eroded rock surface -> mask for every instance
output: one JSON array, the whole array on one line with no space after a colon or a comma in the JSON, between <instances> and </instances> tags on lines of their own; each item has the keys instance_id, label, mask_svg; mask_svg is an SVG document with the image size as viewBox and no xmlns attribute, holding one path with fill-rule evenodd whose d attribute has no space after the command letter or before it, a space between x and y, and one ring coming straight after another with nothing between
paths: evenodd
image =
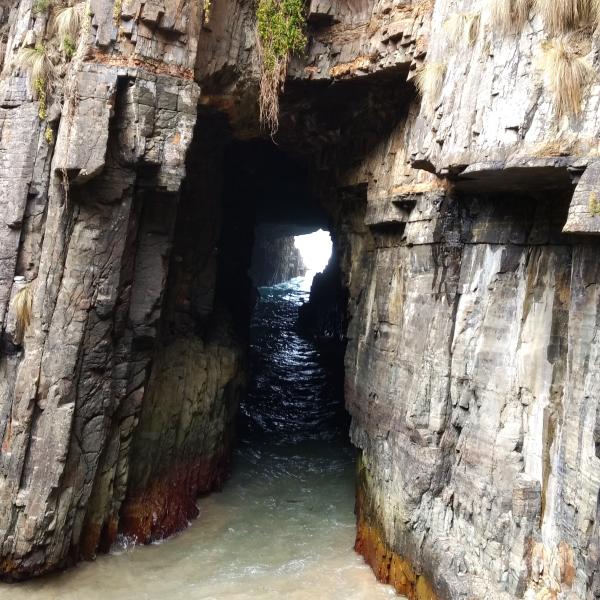
<instances>
[{"instance_id":1,"label":"eroded rock surface","mask_svg":"<svg viewBox=\"0 0 600 600\"><path fill-rule=\"evenodd\" d=\"M250 274L256 286L272 285L286 281L304 274L306 270L299 252L295 245L293 236L274 237L267 231L257 230L253 248L252 266Z\"/></svg>"},{"instance_id":2,"label":"eroded rock surface","mask_svg":"<svg viewBox=\"0 0 600 600\"><path fill-rule=\"evenodd\" d=\"M346 403L352 416L351 440L361 449L357 495L357 546L378 576L412 599L533 598L600 598L600 415L598 396L599 185L598 36L590 27L578 30L577 56L597 75L586 84L579 113L559 118L538 57L554 36L534 9L518 30L502 31L483 0L313 2L307 7L307 55L293 59L281 106L279 147L308 166L310 187L328 214L347 303ZM107 549L119 531L146 542L175 532L195 515L195 496L219 486L225 476L237 399L244 389L245 329L253 296L248 270L257 211L244 194L252 178L269 176L256 167L268 154L228 154L228 143L258 137L255 18L252 1L213 2L208 22L194 3L90 1L74 59L57 64L57 78L44 103L15 56L50 37L52 16L25 0L0 6L0 200L0 571L6 579L32 576ZM21 337L13 298L29 285L32 322ZM415 74L429 65L437 78L420 98L414 87ZM282 198L293 215L298 199Z\"/></svg>"}]
</instances>

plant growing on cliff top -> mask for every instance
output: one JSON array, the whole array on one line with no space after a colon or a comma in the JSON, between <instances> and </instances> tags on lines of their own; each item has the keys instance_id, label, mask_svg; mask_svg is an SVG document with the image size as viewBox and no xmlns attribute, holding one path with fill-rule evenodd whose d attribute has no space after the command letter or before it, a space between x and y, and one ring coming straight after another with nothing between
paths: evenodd
<instances>
[{"instance_id":1,"label":"plant growing on cliff top","mask_svg":"<svg viewBox=\"0 0 600 600\"><path fill-rule=\"evenodd\" d=\"M494 28L502 33L514 33L520 31L528 19L533 4L533 0L489 0L489 5L491 14L491 18Z\"/></svg>"},{"instance_id":2,"label":"plant growing on cliff top","mask_svg":"<svg viewBox=\"0 0 600 600\"><path fill-rule=\"evenodd\" d=\"M50 6L50 0L35 0L32 7L32 11L35 16L47 13Z\"/></svg>"},{"instance_id":3,"label":"plant growing on cliff top","mask_svg":"<svg viewBox=\"0 0 600 600\"><path fill-rule=\"evenodd\" d=\"M57 15L54 23L54 27L60 46L69 61L75 53L78 39L80 34L85 7L85 2L80 3L61 9Z\"/></svg>"},{"instance_id":4,"label":"plant growing on cliff top","mask_svg":"<svg viewBox=\"0 0 600 600\"><path fill-rule=\"evenodd\" d=\"M592 25L598 26L600 19L600 0L535 0L535 9L542 16L546 29L552 34L564 33L571 30Z\"/></svg>"},{"instance_id":5,"label":"plant growing on cliff top","mask_svg":"<svg viewBox=\"0 0 600 600\"><path fill-rule=\"evenodd\" d=\"M305 20L304 0L258 0L257 17L257 35L260 72L260 87L259 98L260 120L263 125L270 130L272 136L278 130L279 115L279 94L283 87L286 78L288 61L291 55L301 53L305 48L307 39L304 32Z\"/></svg>"},{"instance_id":6,"label":"plant growing on cliff top","mask_svg":"<svg viewBox=\"0 0 600 600\"><path fill-rule=\"evenodd\" d=\"M563 36L542 43L542 50L538 63L544 74L544 85L553 95L554 107L557 117L570 116L575 116L581 112L585 89L592 82L595 72L593 68L585 59L577 41L573 36Z\"/></svg>"},{"instance_id":7,"label":"plant growing on cliff top","mask_svg":"<svg viewBox=\"0 0 600 600\"><path fill-rule=\"evenodd\" d=\"M31 282L20 289L15 295L11 303L13 309L15 313L15 335L17 343L21 342L27 329L31 322L33 299L33 288Z\"/></svg>"}]
</instances>

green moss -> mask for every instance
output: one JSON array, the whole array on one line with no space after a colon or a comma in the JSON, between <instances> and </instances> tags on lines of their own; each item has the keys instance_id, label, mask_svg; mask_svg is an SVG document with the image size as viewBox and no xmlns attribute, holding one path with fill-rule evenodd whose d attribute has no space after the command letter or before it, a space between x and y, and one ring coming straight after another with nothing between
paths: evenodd
<instances>
[{"instance_id":1,"label":"green moss","mask_svg":"<svg viewBox=\"0 0 600 600\"><path fill-rule=\"evenodd\" d=\"M122 0L115 0L113 8L113 17L114 20L117 25L120 20L122 9Z\"/></svg>"},{"instance_id":2,"label":"green moss","mask_svg":"<svg viewBox=\"0 0 600 600\"><path fill-rule=\"evenodd\" d=\"M589 196L588 201L588 209L589 213L593 216L600 216L600 201L599 201L596 193L592 192Z\"/></svg>"},{"instance_id":3,"label":"green moss","mask_svg":"<svg viewBox=\"0 0 600 600\"><path fill-rule=\"evenodd\" d=\"M32 11L34 15L39 15L47 13L50 6L50 0L35 0L32 7Z\"/></svg>"},{"instance_id":4,"label":"green moss","mask_svg":"<svg viewBox=\"0 0 600 600\"><path fill-rule=\"evenodd\" d=\"M52 145L54 141L54 133L51 127L47 126L44 132L44 136L45 140L48 145Z\"/></svg>"},{"instance_id":5,"label":"green moss","mask_svg":"<svg viewBox=\"0 0 600 600\"><path fill-rule=\"evenodd\" d=\"M34 82L34 90L39 103L38 110L38 115L41 120L45 120L47 116L46 93L46 86L45 81L41 78L37 78Z\"/></svg>"},{"instance_id":6,"label":"green moss","mask_svg":"<svg viewBox=\"0 0 600 600\"><path fill-rule=\"evenodd\" d=\"M304 50L307 40L304 32L305 20L305 10L303 0L259 0L257 11L257 20L258 32L263 49L263 56L264 68L269 71L275 71L279 61L288 59L291 54L298 54Z\"/></svg>"},{"instance_id":7,"label":"green moss","mask_svg":"<svg viewBox=\"0 0 600 600\"><path fill-rule=\"evenodd\" d=\"M203 0L203 1L204 23L207 24L210 20L211 8L212 4L212 0Z\"/></svg>"},{"instance_id":8,"label":"green moss","mask_svg":"<svg viewBox=\"0 0 600 600\"><path fill-rule=\"evenodd\" d=\"M76 50L76 43L70 35L66 35L62 40L62 48L64 52L65 56L67 60L71 60L75 54Z\"/></svg>"}]
</instances>

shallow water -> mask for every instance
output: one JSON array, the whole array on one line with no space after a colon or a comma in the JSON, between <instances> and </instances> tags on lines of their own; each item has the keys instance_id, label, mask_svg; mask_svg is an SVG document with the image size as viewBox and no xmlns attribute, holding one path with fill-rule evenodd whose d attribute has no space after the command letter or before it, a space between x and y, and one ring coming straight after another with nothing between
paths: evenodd
<instances>
[{"instance_id":1,"label":"shallow water","mask_svg":"<svg viewBox=\"0 0 600 600\"><path fill-rule=\"evenodd\" d=\"M200 515L187 530L162 543L143 547L117 547L113 553L55 576L22 584L0 585L0 598L15 600L129 600L136 599L161 600L341 599L362 600L397 598L391 588L377 583L370 569L352 549L355 534L354 501L354 453L347 441L347 420L340 403L339 356L334 352L319 352L312 341L299 337L294 329L297 306L306 298L310 279L298 279L286 284L262 289L252 326L251 366L256 375L240 411L239 444L234 455L232 476L222 491L199 500Z\"/></svg>"}]
</instances>

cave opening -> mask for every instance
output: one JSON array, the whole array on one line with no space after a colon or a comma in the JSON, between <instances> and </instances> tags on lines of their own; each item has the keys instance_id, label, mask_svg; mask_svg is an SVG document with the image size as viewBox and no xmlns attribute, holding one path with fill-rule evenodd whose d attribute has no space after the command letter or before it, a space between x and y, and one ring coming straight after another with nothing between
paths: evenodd
<instances>
[{"instance_id":1,"label":"cave opening","mask_svg":"<svg viewBox=\"0 0 600 600\"><path fill-rule=\"evenodd\" d=\"M372 574L353 549L355 534L354 500L356 455L349 436L350 418L344 407L344 354L346 342L346 299L333 224L314 188L314 176L309 163L268 141L232 139L223 152L223 174L220 204L223 208L215 296L215 303L231 315L235 333L246 351L245 392L240 395L233 436L232 463L221 493L199 499L199 510L205 536L207 521L222 520L228 523L227 533L212 541L225 553L220 565L213 567L231 574L245 572L244 586L284 595L289 586L310 591L318 588L325 598L366 586L379 587Z\"/></svg>"},{"instance_id":2,"label":"cave opening","mask_svg":"<svg viewBox=\"0 0 600 600\"><path fill-rule=\"evenodd\" d=\"M380 85L320 87L313 106L303 106L304 93L290 85L289 104L282 104L281 136L276 140L244 134L231 115L200 103L186 159L185 176L177 193L169 191L174 173L147 165L132 197L127 243L138 244L123 266L116 312L123 351L131 354L132 380L115 429L111 429L92 494L95 500L81 515L83 533L74 558L91 558L104 551L122 553L133 539L137 547L123 562L104 556L96 564L111 564L115 581L126 577L153 599L169 593L169 582L186 580L183 591L202 585L202 594L225 599L247 590L268 590L272 597L285 597L290 590L304 590L311 599L316 589L325 597L349 597L363 590L369 598L389 597L389 588L383 588L353 548L355 540L355 451L350 443L349 417L344 408L344 352L349 329L348 298L360 299L363 277L350 275L350 264L367 264L374 239L365 223L368 187L360 170L362 156L376 149L382 135L401 121L404 91L381 80ZM256 254L262 242L287 239L277 252L290 247L291 239L322 230L330 233L334 249L325 269L311 281L289 283L293 269L274 279L274 268L259 269ZM178 534L158 551L152 543ZM82 571L72 571L67 577L80 581ZM87 585L85 595L95 597L95 586ZM115 106L117 115L127 109L123 101ZM119 166L104 175L110 183ZM376 120L363 119L375 107Z\"/></svg>"}]
</instances>

